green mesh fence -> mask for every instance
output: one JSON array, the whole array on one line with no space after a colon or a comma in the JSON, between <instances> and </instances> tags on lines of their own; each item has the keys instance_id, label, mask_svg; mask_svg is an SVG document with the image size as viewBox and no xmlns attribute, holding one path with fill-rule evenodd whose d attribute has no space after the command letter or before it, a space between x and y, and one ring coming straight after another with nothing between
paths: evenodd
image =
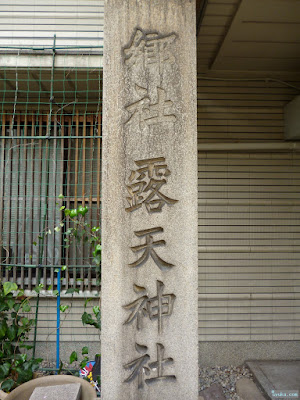
<instances>
[{"instance_id":1,"label":"green mesh fence","mask_svg":"<svg viewBox=\"0 0 300 400\"><path fill-rule=\"evenodd\" d=\"M100 52L96 49L88 50L84 48L61 49L50 49L34 50L26 49L2 49L0 60L0 97L2 101L0 110L0 278L15 281L22 287L31 290L39 281L46 287L50 286L54 289L57 285L55 267L67 265L62 282L62 290L71 286L83 291L97 290L96 273L92 260L92 251L88 243L78 242L66 246L66 236L70 222L66 221L61 227L60 224L64 217L61 207L76 208L80 205L87 206L89 210L84 219L91 227L100 225L101 128L102 71L100 65Z\"/></svg>"}]
</instances>

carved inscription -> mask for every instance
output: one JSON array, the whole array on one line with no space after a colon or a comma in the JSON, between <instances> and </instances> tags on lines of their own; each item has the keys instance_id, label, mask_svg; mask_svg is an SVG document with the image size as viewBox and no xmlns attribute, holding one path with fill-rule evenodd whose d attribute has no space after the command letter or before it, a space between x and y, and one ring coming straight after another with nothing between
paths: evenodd
<instances>
[{"instance_id":1,"label":"carved inscription","mask_svg":"<svg viewBox=\"0 0 300 400\"><path fill-rule=\"evenodd\" d=\"M131 374L128 377L124 382L131 382L137 378L138 382L138 388L141 389L144 387L144 382L149 385L158 381L164 380L169 381L176 381L176 375L164 375L164 368L170 365L174 362L173 358L164 358L164 354L165 350L164 346L160 343L156 343L157 353L157 360L153 362L149 362L151 357L147 354L148 348L147 346L140 345L136 343L135 346L137 352L142 355L142 356L124 365L124 368L127 369L132 370ZM155 371L155 376L151 377L151 371ZM149 378L145 379L144 376L150 376Z\"/></svg>"},{"instance_id":2,"label":"carved inscription","mask_svg":"<svg viewBox=\"0 0 300 400\"><path fill-rule=\"evenodd\" d=\"M129 324L136 320L137 324L137 329L141 331L142 325L142 321L143 317L147 317L151 320L158 320L158 332L161 333L162 331L162 320L163 318L171 315L173 311L173 306L176 296L173 294L163 294L165 285L161 281L157 280L157 295L150 298L148 295L146 288L137 285L133 285L133 290L138 294L143 294L143 295L127 305L123 306L124 309L131 311L131 312L124 324Z\"/></svg>"},{"instance_id":3,"label":"carved inscription","mask_svg":"<svg viewBox=\"0 0 300 400\"><path fill-rule=\"evenodd\" d=\"M164 231L162 227L156 227L139 231L135 231L134 234L139 238L145 237L145 243L136 246L130 247L134 253L138 253L143 252L140 258L139 258L134 262L128 265L131 267L136 268L141 266L151 257L157 266L162 270L168 270L174 266L174 265L165 261L155 252L154 248L164 246L166 244L165 240L160 240L154 241L152 234L156 234Z\"/></svg>"},{"instance_id":4,"label":"carved inscription","mask_svg":"<svg viewBox=\"0 0 300 400\"><path fill-rule=\"evenodd\" d=\"M124 128L132 137L149 136L149 143L152 136L165 133L172 134L177 126L180 116L177 112L173 91L168 89L168 74L176 72L175 44L178 35L174 33L162 35L157 32L147 32L137 28L134 32L131 40L123 49L122 54L126 71L125 76L129 85L126 95L129 99L127 104L124 108L127 114L124 120ZM131 172L126 185L129 196L125 197L129 205L124 210L129 213L138 210L146 209L149 215L168 209L179 201L165 195L167 180L171 173L164 156L134 161L136 166ZM163 322L165 318L171 318L176 297L173 293L165 293L165 285L162 280L156 280L156 294L151 296L146 287L133 284L133 289L136 294L136 298L123 306L127 313L124 325L132 324L138 331L142 331L144 318L157 322L158 335L163 334ZM173 358L165 358L165 349L163 343L155 343L156 349L156 361L151 361L147 346L135 343L135 349L138 354L133 360L122 366L131 373L123 382L128 383L137 381L138 389L161 380L176 382L176 376L165 373L165 369L174 364ZM158 237L156 241L153 235L159 235L164 231L162 226L141 230L135 230L134 234L139 240L138 244L130 247L136 259L127 266L132 269L141 267L149 260L149 267L153 268L153 261L162 272L169 272L175 266L162 258L156 248L166 246L166 241Z\"/></svg>"},{"instance_id":5,"label":"carved inscription","mask_svg":"<svg viewBox=\"0 0 300 400\"><path fill-rule=\"evenodd\" d=\"M133 65L141 63L145 67L152 65L156 66L161 73L165 63L174 63L175 59L174 55L172 53L171 46L177 36L173 33L161 37L157 32L146 33L139 29L136 30L132 40L129 45L125 47L123 51L126 65L131 68Z\"/></svg>"},{"instance_id":6,"label":"carved inscription","mask_svg":"<svg viewBox=\"0 0 300 400\"><path fill-rule=\"evenodd\" d=\"M135 161L135 163L139 168L131 171L127 188L130 197L126 197L130 206L125 209L128 213L134 211L140 208L144 203L148 213L160 212L165 204L172 205L178 202L178 200L171 199L161 192L161 187L167 183L167 178L171 173L166 164L164 157L155 158Z\"/></svg>"},{"instance_id":7,"label":"carved inscription","mask_svg":"<svg viewBox=\"0 0 300 400\"><path fill-rule=\"evenodd\" d=\"M173 101L166 99L165 90L157 86L157 101L151 104L147 89L139 86L135 84L135 91L141 98L137 101L126 106L126 110L129 112L130 116L124 125L133 124L138 124L140 129L143 129L152 125L164 123L175 123L176 119L176 115L172 113Z\"/></svg>"}]
</instances>

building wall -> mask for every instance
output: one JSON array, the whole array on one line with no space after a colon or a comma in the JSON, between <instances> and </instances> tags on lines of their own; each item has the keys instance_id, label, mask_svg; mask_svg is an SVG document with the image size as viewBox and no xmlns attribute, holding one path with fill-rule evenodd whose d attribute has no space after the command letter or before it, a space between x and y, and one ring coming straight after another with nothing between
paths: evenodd
<instances>
[{"instance_id":1,"label":"building wall","mask_svg":"<svg viewBox=\"0 0 300 400\"><path fill-rule=\"evenodd\" d=\"M54 33L57 36L56 41L56 46L102 46L103 38L103 24L104 0L62 0L58 1L48 0L30 0L21 2L17 0L8 0L0 4L0 46L25 46L39 48L46 46L52 46Z\"/></svg>"},{"instance_id":2,"label":"building wall","mask_svg":"<svg viewBox=\"0 0 300 400\"><path fill-rule=\"evenodd\" d=\"M225 363L240 364L246 359L261 358L295 358L299 352L295 351L295 343L300 337L300 274L299 269L300 253L299 249L300 239L300 153L271 151L273 143L284 143L284 120L283 107L296 95L297 90L278 82L214 80L198 79L198 161L199 181L199 318L200 364L205 365ZM247 150L247 143L258 144L254 147L264 146L264 151ZM238 143L242 150L230 151L219 151L230 143L233 149ZM299 86L299 82L288 82L293 85Z\"/></svg>"}]
</instances>

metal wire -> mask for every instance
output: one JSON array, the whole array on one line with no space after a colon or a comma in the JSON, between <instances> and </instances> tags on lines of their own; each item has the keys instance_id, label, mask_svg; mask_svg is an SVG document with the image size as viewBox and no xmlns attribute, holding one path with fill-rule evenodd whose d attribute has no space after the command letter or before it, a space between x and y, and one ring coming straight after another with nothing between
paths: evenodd
<instances>
[{"instance_id":1,"label":"metal wire","mask_svg":"<svg viewBox=\"0 0 300 400\"><path fill-rule=\"evenodd\" d=\"M15 67L0 66L0 97L2 101L0 115L0 279L17 280L21 287L31 290L35 284L40 282L54 289L57 284L54 271L56 266L68 265L68 271L62 282L62 291L72 286L86 291L97 290L95 267L92 262L92 254L88 244L76 243L66 246L66 231L69 227L69 222L59 227L63 215L59 208L63 205L71 209L81 204L88 206L89 211L85 218L91 226L100 226L100 181L99 176L101 165L101 119L102 72L100 67L88 67L87 58L95 56L92 48L98 48L102 46L72 46L72 55L87 62L85 67L70 66L70 53L60 54L59 67L56 61L57 50L69 50L71 47L55 47L55 39L52 48L45 46L38 48L39 57L48 56L52 49L52 68L43 65L43 58L38 67L24 66L24 62L20 63L19 59L28 49L35 52L37 48L31 47L14 48ZM4 60L12 53L9 46L1 52ZM64 200L57 200L60 194L64 195Z\"/></svg>"}]
</instances>

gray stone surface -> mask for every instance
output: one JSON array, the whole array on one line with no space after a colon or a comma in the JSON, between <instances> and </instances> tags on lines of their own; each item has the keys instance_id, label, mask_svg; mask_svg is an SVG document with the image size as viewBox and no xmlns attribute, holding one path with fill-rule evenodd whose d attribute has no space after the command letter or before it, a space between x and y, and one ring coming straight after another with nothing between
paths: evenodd
<instances>
[{"instance_id":1,"label":"gray stone surface","mask_svg":"<svg viewBox=\"0 0 300 400\"><path fill-rule=\"evenodd\" d=\"M198 377L197 234L197 161L195 0L110 0L105 3L103 145L102 238L103 245L102 274L102 400L183 400L198 400Z\"/></svg>"},{"instance_id":2,"label":"gray stone surface","mask_svg":"<svg viewBox=\"0 0 300 400\"><path fill-rule=\"evenodd\" d=\"M247 364L252 372L255 379L259 384L265 393L271 398L271 390L298 390L300 393L300 361L281 361L248 361Z\"/></svg>"},{"instance_id":3,"label":"gray stone surface","mask_svg":"<svg viewBox=\"0 0 300 400\"><path fill-rule=\"evenodd\" d=\"M237 381L236 385L236 389L237 393L241 398L243 400L265 400L265 398L261 392L253 381L247 378L242 378Z\"/></svg>"},{"instance_id":4,"label":"gray stone surface","mask_svg":"<svg viewBox=\"0 0 300 400\"><path fill-rule=\"evenodd\" d=\"M7 397L7 395L4 391L0 390L0 399L3 400Z\"/></svg>"},{"instance_id":5,"label":"gray stone surface","mask_svg":"<svg viewBox=\"0 0 300 400\"><path fill-rule=\"evenodd\" d=\"M217 365L230 365L237 366L242 364L247 360L284 360L295 360L299 359L300 351L300 341L274 341L230 342L199 342L199 365L202 367L207 367L209 366L214 367Z\"/></svg>"},{"instance_id":6,"label":"gray stone surface","mask_svg":"<svg viewBox=\"0 0 300 400\"><path fill-rule=\"evenodd\" d=\"M35 388L29 400L80 400L81 390L81 386L78 382L74 384L69 384L50 386L39 387Z\"/></svg>"},{"instance_id":7,"label":"gray stone surface","mask_svg":"<svg viewBox=\"0 0 300 400\"><path fill-rule=\"evenodd\" d=\"M216 384L211 385L210 387L200 392L200 394L204 399L205 400L226 400L224 395L222 386L221 385L216 383Z\"/></svg>"}]
</instances>

